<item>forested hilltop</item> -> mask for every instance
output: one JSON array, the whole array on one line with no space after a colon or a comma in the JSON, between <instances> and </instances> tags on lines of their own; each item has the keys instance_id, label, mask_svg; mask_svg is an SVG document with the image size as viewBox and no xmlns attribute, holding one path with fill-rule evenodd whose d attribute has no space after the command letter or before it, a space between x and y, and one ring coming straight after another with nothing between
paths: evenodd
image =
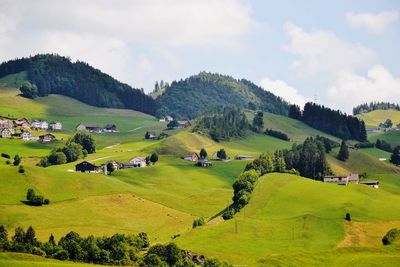
<instances>
[{"instance_id":1,"label":"forested hilltop","mask_svg":"<svg viewBox=\"0 0 400 267\"><path fill-rule=\"evenodd\" d=\"M120 82L99 70L92 67L86 63L79 61L73 63L69 58L53 54L42 54L31 57L12 60L5 62L0 65L0 78L7 75L25 71L30 82L37 87L37 96L46 96L50 94L59 94L71 97L91 105L100 107L121 108L126 108L135 110L154 115L157 109L157 105L155 101L141 90L135 89L128 85Z\"/></svg>"},{"instance_id":2,"label":"forested hilltop","mask_svg":"<svg viewBox=\"0 0 400 267\"><path fill-rule=\"evenodd\" d=\"M288 111L288 103L284 100L267 91L247 80L238 80L229 76L205 72L201 72L184 80L177 81L173 81L163 94L156 99L160 107L158 115L170 115L174 117L185 119L193 119L204 112L208 108L220 105L233 105L239 108L248 108L254 110L258 109L280 115L287 115Z\"/></svg>"},{"instance_id":3,"label":"forested hilltop","mask_svg":"<svg viewBox=\"0 0 400 267\"><path fill-rule=\"evenodd\" d=\"M386 102L371 102L369 103L365 103L357 106L353 108L353 115L356 115L369 112L376 110L386 110L390 109L399 110L400 112L400 105L398 104Z\"/></svg>"}]
</instances>

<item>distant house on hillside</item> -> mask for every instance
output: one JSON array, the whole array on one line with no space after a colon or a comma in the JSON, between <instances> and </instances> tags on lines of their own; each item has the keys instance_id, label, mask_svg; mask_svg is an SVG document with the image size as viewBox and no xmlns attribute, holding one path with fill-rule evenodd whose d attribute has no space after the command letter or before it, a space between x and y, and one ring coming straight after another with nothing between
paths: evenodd
<instances>
[{"instance_id":1,"label":"distant house on hillside","mask_svg":"<svg viewBox=\"0 0 400 267\"><path fill-rule=\"evenodd\" d=\"M22 139L24 141L30 141L39 140L39 138L35 136L34 136L28 131L23 131L20 137L20 139Z\"/></svg>"},{"instance_id":2,"label":"distant house on hillside","mask_svg":"<svg viewBox=\"0 0 400 267\"><path fill-rule=\"evenodd\" d=\"M191 126L191 125L190 121L184 120L186 121L177 121L177 128L182 128L180 129L185 128L186 128L190 126Z\"/></svg>"},{"instance_id":3,"label":"distant house on hillside","mask_svg":"<svg viewBox=\"0 0 400 267\"><path fill-rule=\"evenodd\" d=\"M10 129L14 127L13 122L11 120L5 119L0 119L0 130L6 129Z\"/></svg>"},{"instance_id":4,"label":"distant house on hillside","mask_svg":"<svg viewBox=\"0 0 400 267\"><path fill-rule=\"evenodd\" d=\"M13 134L11 129L6 128L1 130L0 131L0 136L3 138L11 138L12 134Z\"/></svg>"},{"instance_id":5,"label":"distant house on hillside","mask_svg":"<svg viewBox=\"0 0 400 267\"><path fill-rule=\"evenodd\" d=\"M234 158L237 160L253 160L254 158L254 156L246 155L238 155Z\"/></svg>"},{"instance_id":6,"label":"distant house on hillside","mask_svg":"<svg viewBox=\"0 0 400 267\"><path fill-rule=\"evenodd\" d=\"M54 141L56 139L54 135L49 133L45 134L39 136L39 141L42 143L46 143Z\"/></svg>"},{"instance_id":7,"label":"distant house on hillside","mask_svg":"<svg viewBox=\"0 0 400 267\"><path fill-rule=\"evenodd\" d=\"M86 124L80 123L76 128L77 131L87 131L93 133L101 133L103 130L103 128L98 125L92 124Z\"/></svg>"},{"instance_id":8,"label":"distant house on hillside","mask_svg":"<svg viewBox=\"0 0 400 267\"><path fill-rule=\"evenodd\" d=\"M30 130L30 124L28 119L24 118L20 118L18 119L17 119L13 121L14 127L21 127L27 129L29 128Z\"/></svg>"},{"instance_id":9,"label":"distant house on hillside","mask_svg":"<svg viewBox=\"0 0 400 267\"><path fill-rule=\"evenodd\" d=\"M103 129L104 132L117 132L117 126L114 124L107 124Z\"/></svg>"},{"instance_id":10,"label":"distant house on hillside","mask_svg":"<svg viewBox=\"0 0 400 267\"><path fill-rule=\"evenodd\" d=\"M98 173L102 172L102 171L101 167L97 166L86 161L84 161L76 165L75 166L75 171L78 172L94 173Z\"/></svg>"},{"instance_id":11,"label":"distant house on hillside","mask_svg":"<svg viewBox=\"0 0 400 267\"><path fill-rule=\"evenodd\" d=\"M159 120L161 122L168 122L166 123L173 121L173 118L172 117L167 115L167 116L164 117Z\"/></svg>"},{"instance_id":12,"label":"distant house on hillside","mask_svg":"<svg viewBox=\"0 0 400 267\"><path fill-rule=\"evenodd\" d=\"M189 154L183 158L184 160L193 161L197 161L201 158L200 157L196 152L193 152Z\"/></svg>"},{"instance_id":13,"label":"distant house on hillside","mask_svg":"<svg viewBox=\"0 0 400 267\"><path fill-rule=\"evenodd\" d=\"M147 131L145 135L145 139L149 139L153 140L156 139L157 136L155 131Z\"/></svg>"},{"instance_id":14,"label":"distant house on hillside","mask_svg":"<svg viewBox=\"0 0 400 267\"><path fill-rule=\"evenodd\" d=\"M128 162L130 163L122 163L124 168L136 168L145 167L147 166L146 159L145 157L135 157Z\"/></svg>"},{"instance_id":15,"label":"distant house on hillside","mask_svg":"<svg viewBox=\"0 0 400 267\"><path fill-rule=\"evenodd\" d=\"M212 166L212 162L207 159L201 159L197 161L195 165L201 167L210 167Z\"/></svg>"},{"instance_id":16,"label":"distant house on hillside","mask_svg":"<svg viewBox=\"0 0 400 267\"><path fill-rule=\"evenodd\" d=\"M30 126L33 129L40 129L47 130L49 127L48 123L46 121L40 120L36 120L32 121L32 122Z\"/></svg>"},{"instance_id":17,"label":"distant house on hillside","mask_svg":"<svg viewBox=\"0 0 400 267\"><path fill-rule=\"evenodd\" d=\"M358 184L360 181L359 175L357 174L348 174L350 175L334 176L335 175L329 176L325 176L323 180L324 182L329 183L334 183L339 185Z\"/></svg>"},{"instance_id":18,"label":"distant house on hillside","mask_svg":"<svg viewBox=\"0 0 400 267\"><path fill-rule=\"evenodd\" d=\"M57 121L53 121L49 123L49 128L52 130L62 130L62 126L61 122Z\"/></svg>"},{"instance_id":19,"label":"distant house on hillside","mask_svg":"<svg viewBox=\"0 0 400 267\"><path fill-rule=\"evenodd\" d=\"M373 181L361 181L358 183L365 185L375 188L377 188L378 190L379 186L379 181L375 180Z\"/></svg>"}]
</instances>

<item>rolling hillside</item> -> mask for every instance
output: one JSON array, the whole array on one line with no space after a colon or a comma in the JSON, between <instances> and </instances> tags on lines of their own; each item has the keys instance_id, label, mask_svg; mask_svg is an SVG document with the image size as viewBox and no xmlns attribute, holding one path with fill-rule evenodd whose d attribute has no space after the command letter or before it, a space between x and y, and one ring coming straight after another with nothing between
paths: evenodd
<instances>
[{"instance_id":1,"label":"rolling hillside","mask_svg":"<svg viewBox=\"0 0 400 267\"><path fill-rule=\"evenodd\" d=\"M349 160L344 163L335 159L337 148L327 157L335 173L368 172L368 179L380 179L380 189L373 189L366 186L354 185L343 187L314 181L293 175L272 173L260 178L249 204L233 220L225 221L217 215L232 203L232 182L243 170L248 161L213 162L212 168L200 168L178 157L205 147L210 155L223 147L231 157L240 154L257 156L263 152L292 147L292 143L302 143L307 136L323 135L339 142L336 138L316 130L299 121L279 115L264 113L265 127L284 132L292 139L288 142L262 134L251 133L245 138L217 143L205 136L194 133L189 129L166 131L170 136L162 140L143 140L145 131L151 129L160 132L167 126L151 116L130 110L98 108L90 106L65 96L53 95L32 100L20 97L14 87L24 80L24 73L0 79L0 115L62 121L66 129L56 134L60 142L48 145L11 139L0 139L0 152L22 155L25 174L18 173L18 168L7 164L5 158L0 158L0 225L5 225L11 236L15 226L34 227L40 240L46 241L51 232L57 239L72 229L82 235L109 235L117 232L131 234L143 231L148 233L152 244L174 242L183 248L212 257L216 257L234 264L252 266L322 266L371 265L396 266L400 259L400 247L381 247L380 239L389 228L400 227L400 212L397 206L400 201L400 181L398 171L393 165L377 160L383 154L375 149L351 150ZM71 172L76 162L44 168L35 166L41 156L47 155L55 146L60 145L73 134L75 127L79 122L106 124L115 122L121 132L113 134L93 134L98 146L96 152L85 159L98 165L112 159L124 162L136 156L146 156L153 152L159 152L159 160L155 166L115 171L112 175L79 173ZM0 253L0 266L88 266L84 264L62 262L16 253ZM26 206L22 202L29 187L51 200L50 205L39 207ZM192 229L193 220L200 217L212 220L202 227ZM354 220L345 223L343 217L349 211ZM250 120L253 113L247 113Z\"/></svg>"},{"instance_id":2,"label":"rolling hillside","mask_svg":"<svg viewBox=\"0 0 400 267\"><path fill-rule=\"evenodd\" d=\"M389 110L376 110L366 113L364 113L356 115L357 118L364 120L365 123L367 127L378 127L380 123L382 123L386 121L386 119L391 119L393 123L394 127L398 124L400 123L400 111L398 110L391 109Z\"/></svg>"},{"instance_id":3,"label":"rolling hillside","mask_svg":"<svg viewBox=\"0 0 400 267\"><path fill-rule=\"evenodd\" d=\"M233 220L227 221L210 222L207 226L193 230L177 239L178 244L184 247L223 259L237 265L258 266L294 265L309 266L317 265L322 266L341 266L351 263L362 266L364 261L362 255L368 255L368 265L386 265L391 266L400 260L399 250L384 249L380 243L381 237L392 224L382 222L386 220L395 221L400 225L400 211L396 208L396 204L400 199L399 195L390 194L361 185L352 185L344 187L314 181L287 174L268 174L259 180L250 202ZM353 225L360 227L361 233L350 239L349 243L343 244L342 240L347 238ZM353 220L351 224L345 224L343 217L346 212L350 212ZM358 248L344 250L342 246ZM367 229L373 231L363 232ZM367 221L371 223L363 225Z\"/></svg>"}]
</instances>

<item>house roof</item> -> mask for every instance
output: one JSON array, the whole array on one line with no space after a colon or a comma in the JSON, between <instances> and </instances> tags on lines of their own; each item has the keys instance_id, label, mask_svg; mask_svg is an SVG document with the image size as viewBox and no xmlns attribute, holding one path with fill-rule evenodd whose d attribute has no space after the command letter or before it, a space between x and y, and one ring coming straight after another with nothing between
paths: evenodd
<instances>
[{"instance_id":1,"label":"house roof","mask_svg":"<svg viewBox=\"0 0 400 267\"><path fill-rule=\"evenodd\" d=\"M103 128L107 129L112 128L116 128L116 125L114 124L108 124Z\"/></svg>"},{"instance_id":2,"label":"house roof","mask_svg":"<svg viewBox=\"0 0 400 267\"><path fill-rule=\"evenodd\" d=\"M88 166L88 165L92 167L97 167L95 168L99 167L87 161L83 161L75 165L76 167L82 165L84 165Z\"/></svg>"},{"instance_id":3,"label":"house roof","mask_svg":"<svg viewBox=\"0 0 400 267\"><path fill-rule=\"evenodd\" d=\"M50 137L54 138L56 137L52 134L48 133L41 135L38 137L43 138L47 136L52 136Z\"/></svg>"},{"instance_id":4,"label":"house roof","mask_svg":"<svg viewBox=\"0 0 400 267\"><path fill-rule=\"evenodd\" d=\"M130 162L137 161L142 162L146 160L146 158L144 157L134 157L136 158L132 158L130 161Z\"/></svg>"}]
</instances>

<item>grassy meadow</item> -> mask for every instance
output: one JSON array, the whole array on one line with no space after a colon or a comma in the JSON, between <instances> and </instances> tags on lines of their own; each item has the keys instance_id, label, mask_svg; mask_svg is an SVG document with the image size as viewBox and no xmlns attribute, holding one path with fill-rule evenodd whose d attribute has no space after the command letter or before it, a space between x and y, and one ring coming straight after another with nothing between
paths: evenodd
<instances>
[{"instance_id":1,"label":"grassy meadow","mask_svg":"<svg viewBox=\"0 0 400 267\"><path fill-rule=\"evenodd\" d=\"M356 116L364 121L367 127L378 127L380 123L382 123L386 121L386 119L391 119L394 127L398 124L400 123L400 111L392 109L388 110L375 110L371 112L361 114L357 115Z\"/></svg>"},{"instance_id":2,"label":"grassy meadow","mask_svg":"<svg viewBox=\"0 0 400 267\"><path fill-rule=\"evenodd\" d=\"M190 152L206 148L210 157L221 148L225 149L231 158L238 154L258 156L262 152L291 147L294 142L300 143L309 136L322 135L339 140L312 128L301 122L286 117L264 113L265 126L288 134L292 141L285 141L261 134L251 134L247 137L218 143L205 136L186 130L165 131L171 136L163 140L144 140L144 133L149 129L159 132L165 129L165 123L158 122L154 117L134 111L92 107L67 97L55 95L31 100L18 96L18 90L14 88L24 80L24 73L0 79L0 115L61 121L66 129L56 133L58 142L44 145L37 142L25 142L15 139L0 139L0 152L22 155L25 174L18 173L18 168L7 164L5 157L0 159L0 225L5 225L12 236L15 226L34 227L40 240L45 242L52 232L57 239L72 230L82 235L111 235L115 233L130 233L147 232L152 243L176 242L180 247L211 257L217 257L235 265L250 266L397 266L400 261L400 246L383 247L380 239L391 228L400 226L400 176L398 168L379 159L391 155L376 149L351 149L349 161L343 162L335 159L339 149L334 149L328 156L328 161L333 171L338 174L346 174L350 172L367 173L367 179L379 179L380 190L361 185L351 185L344 187L323 183L292 175L272 173L259 179L250 202L233 220L225 221L217 215L231 203L233 181L243 170L248 161L213 162L212 168L200 168L180 158ZM94 134L97 145L97 152L89 155L86 160L98 165L112 159L124 162L136 156L146 156L155 151L159 153L159 160L156 165L145 168L114 171L112 175L78 173L72 172L77 162L44 168L36 166L40 158L46 155L55 147L61 145L74 133L76 125L81 122L101 124L116 123L120 133ZM0 266L94 266L86 264L55 261L31 255L15 253L0 253ZM23 204L28 187L51 200L50 205L34 207ZM192 230L193 219L203 217L209 222L204 226ZM343 218L346 212L351 212L352 222L346 222Z\"/></svg>"}]
</instances>

